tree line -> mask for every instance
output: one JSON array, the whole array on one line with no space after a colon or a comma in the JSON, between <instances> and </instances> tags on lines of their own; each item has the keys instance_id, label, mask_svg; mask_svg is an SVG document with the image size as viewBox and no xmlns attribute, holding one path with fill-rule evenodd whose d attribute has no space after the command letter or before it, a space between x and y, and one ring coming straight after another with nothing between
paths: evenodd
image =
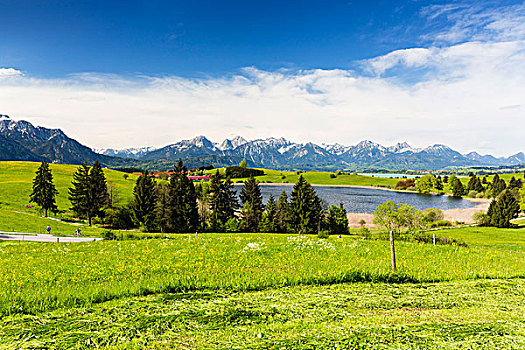
<instances>
[{"instance_id":1,"label":"tree line","mask_svg":"<svg viewBox=\"0 0 525 350\"><path fill-rule=\"evenodd\" d=\"M250 177L245 181L238 198L231 178L217 172L208 183L200 183L196 185L187 177L188 171L180 159L168 181L158 181L146 171L135 181L132 200L127 205L117 206L117 193L109 186L100 163L96 162L91 166L83 164L76 169L68 193L72 212L79 218L87 220L88 224L101 223L113 228L132 228L137 227L146 232L245 232L294 233L311 234L321 232L325 234L348 234L348 219L343 204L327 206L317 195L313 187L300 175L289 197L284 190L276 201L272 194L264 205L259 182L254 177ZM42 162L36 173L30 200L36 203L43 209L46 216L48 209L57 213L56 198L58 192L53 183L53 178L47 162Z\"/></svg>"}]
</instances>

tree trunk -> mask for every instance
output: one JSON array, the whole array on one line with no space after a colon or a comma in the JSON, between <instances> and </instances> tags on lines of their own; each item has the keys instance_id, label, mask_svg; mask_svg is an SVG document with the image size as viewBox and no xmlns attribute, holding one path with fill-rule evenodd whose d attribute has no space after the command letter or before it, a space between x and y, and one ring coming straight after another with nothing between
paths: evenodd
<instances>
[{"instance_id":1,"label":"tree trunk","mask_svg":"<svg viewBox=\"0 0 525 350\"><path fill-rule=\"evenodd\" d=\"M394 232L392 231L390 231L390 238L391 254L392 266L392 270L396 270L396 259L395 254L394 237Z\"/></svg>"},{"instance_id":2,"label":"tree trunk","mask_svg":"<svg viewBox=\"0 0 525 350\"><path fill-rule=\"evenodd\" d=\"M47 217L48 216L47 213L48 209L46 208L44 208L44 216Z\"/></svg>"},{"instance_id":3,"label":"tree trunk","mask_svg":"<svg viewBox=\"0 0 525 350\"><path fill-rule=\"evenodd\" d=\"M91 226L91 217L88 213L88 226Z\"/></svg>"}]
</instances>

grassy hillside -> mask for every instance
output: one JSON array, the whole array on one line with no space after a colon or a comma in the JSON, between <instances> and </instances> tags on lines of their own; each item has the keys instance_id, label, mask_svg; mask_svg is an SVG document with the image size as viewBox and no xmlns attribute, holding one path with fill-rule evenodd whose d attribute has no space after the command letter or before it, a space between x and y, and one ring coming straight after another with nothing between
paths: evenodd
<instances>
[{"instance_id":1,"label":"grassy hillside","mask_svg":"<svg viewBox=\"0 0 525 350\"><path fill-rule=\"evenodd\" d=\"M37 233L42 232L47 225L51 225L53 233L73 233L77 226L40 217L36 208L29 208L29 196L32 190L32 183L36 170L41 163L14 161L10 162L2 161L0 165L0 231L8 231L31 232ZM68 211L71 204L68 199L68 190L70 186L73 174L78 166L73 165L49 164L53 175L55 185L59 193L56 199L59 210ZM124 173L108 169L103 169L108 182L116 191L124 204L131 198L136 176L130 175L127 180L123 178ZM93 232L98 232L96 228L86 228L82 230L86 233ZM52 213L50 217L55 217Z\"/></svg>"}]
</instances>

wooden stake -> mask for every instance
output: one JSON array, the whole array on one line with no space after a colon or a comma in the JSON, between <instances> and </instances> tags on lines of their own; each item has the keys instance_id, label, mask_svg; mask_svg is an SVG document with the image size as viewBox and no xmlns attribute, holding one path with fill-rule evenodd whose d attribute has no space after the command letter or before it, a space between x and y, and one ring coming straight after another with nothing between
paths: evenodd
<instances>
[{"instance_id":1,"label":"wooden stake","mask_svg":"<svg viewBox=\"0 0 525 350\"><path fill-rule=\"evenodd\" d=\"M396 260L395 253L394 236L394 232L392 231L390 231L390 241L391 253L392 269L395 270L396 270Z\"/></svg>"}]
</instances>

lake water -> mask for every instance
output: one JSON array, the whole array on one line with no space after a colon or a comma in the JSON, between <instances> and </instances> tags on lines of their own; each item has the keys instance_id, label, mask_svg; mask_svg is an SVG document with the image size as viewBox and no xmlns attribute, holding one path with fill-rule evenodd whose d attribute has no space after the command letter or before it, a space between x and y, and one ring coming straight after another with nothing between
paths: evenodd
<instances>
[{"instance_id":1,"label":"lake water","mask_svg":"<svg viewBox=\"0 0 525 350\"><path fill-rule=\"evenodd\" d=\"M347 212L360 213L371 213L382 203L389 200L393 200L397 203L406 203L418 209L423 210L427 208L437 208L442 210L455 209L462 209L473 208L479 204L464 199L460 199L447 196L426 195L414 193L406 193L364 188L313 186L318 196L328 203L338 205L341 200ZM294 185L261 185L261 191L265 204L268 199L270 194L274 195L276 202L282 191L286 191L289 197ZM240 184L235 187L238 195L242 187Z\"/></svg>"}]
</instances>

